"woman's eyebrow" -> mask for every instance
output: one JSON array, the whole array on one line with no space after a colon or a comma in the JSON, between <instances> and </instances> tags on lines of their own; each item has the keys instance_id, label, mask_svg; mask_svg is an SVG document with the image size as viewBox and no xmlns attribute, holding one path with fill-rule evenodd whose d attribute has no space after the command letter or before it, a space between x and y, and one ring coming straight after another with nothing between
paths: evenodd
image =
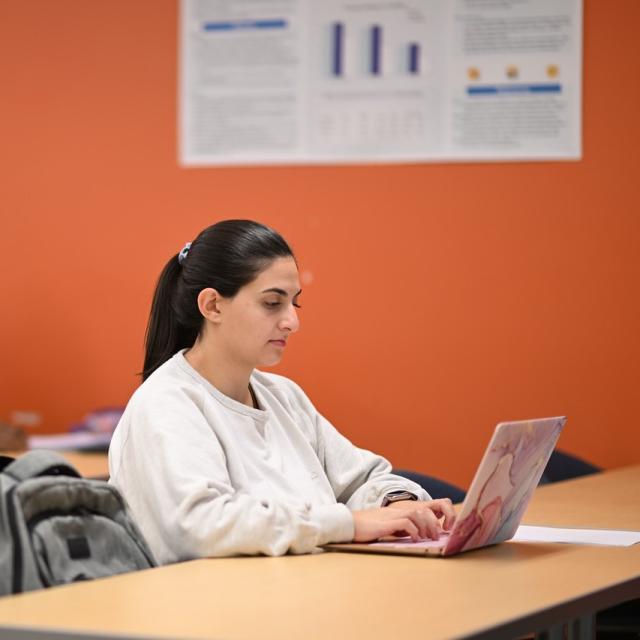
<instances>
[{"instance_id":1,"label":"woman's eyebrow","mask_svg":"<svg viewBox=\"0 0 640 640\"><path fill-rule=\"evenodd\" d=\"M275 293L283 296L287 296L288 292L280 288L274 287L273 288L269 288L262 291L262 293ZM293 297L295 297L301 294L302 290L301 289L296 293L295 293Z\"/></svg>"}]
</instances>

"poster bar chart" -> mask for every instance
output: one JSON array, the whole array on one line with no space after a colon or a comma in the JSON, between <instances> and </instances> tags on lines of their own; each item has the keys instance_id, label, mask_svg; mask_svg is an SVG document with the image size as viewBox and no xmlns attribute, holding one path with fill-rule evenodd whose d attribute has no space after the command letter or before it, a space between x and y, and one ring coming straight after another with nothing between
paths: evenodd
<instances>
[{"instance_id":1,"label":"poster bar chart","mask_svg":"<svg viewBox=\"0 0 640 640\"><path fill-rule=\"evenodd\" d=\"M328 24L326 32L329 41L327 67L330 75L335 78L344 78L353 74L355 69L359 69L371 77L378 78L385 75L384 55L385 37L383 25L370 23L361 27L346 24L342 21L335 21ZM422 43L418 41L400 42L396 39L388 44L395 58L402 61L400 66L394 70L402 75L415 76L421 74L422 58ZM351 51L355 57L359 58L358 65L349 72L346 65L347 51ZM362 48L354 49L353 44L354 39L360 40L360 34L364 35L363 41L367 45ZM347 39L351 40L350 44Z\"/></svg>"}]
</instances>

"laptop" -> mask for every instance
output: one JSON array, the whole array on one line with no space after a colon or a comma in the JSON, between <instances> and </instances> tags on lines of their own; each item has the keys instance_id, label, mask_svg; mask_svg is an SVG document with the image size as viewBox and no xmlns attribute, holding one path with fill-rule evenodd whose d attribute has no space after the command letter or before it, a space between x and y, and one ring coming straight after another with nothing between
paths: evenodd
<instances>
[{"instance_id":1,"label":"laptop","mask_svg":"<svg viewBox=\"0 0 640 640\"><path fill-rule=\"evenodd\" d=\"M506 541L513 537L565 424L566 417L549 418L521 421L504 422L497 425L451 531L442 534L438 540L427 539L415 542L408 538L387 539L366 543L334 543L323 547L335 551L363 552L445 557Z\"/></svg>"}]
</instances>

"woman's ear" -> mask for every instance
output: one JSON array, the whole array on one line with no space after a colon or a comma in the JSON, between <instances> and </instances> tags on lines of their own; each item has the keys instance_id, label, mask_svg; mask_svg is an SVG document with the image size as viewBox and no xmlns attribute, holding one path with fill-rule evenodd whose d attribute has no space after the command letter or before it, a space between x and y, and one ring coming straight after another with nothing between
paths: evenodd
<instances>
[{"instance_id":1,"label":"woman's ear","mask_svg":"<svg viewBox=\"0 0 640 640\"><path fill-rule=\"evenodd\" d=\"M200 312L204 318L216 324L220 322L221 311L220 307L222 297L214 288L204 288L198 295L197 301Z\"/></svg>"}]
</instances>

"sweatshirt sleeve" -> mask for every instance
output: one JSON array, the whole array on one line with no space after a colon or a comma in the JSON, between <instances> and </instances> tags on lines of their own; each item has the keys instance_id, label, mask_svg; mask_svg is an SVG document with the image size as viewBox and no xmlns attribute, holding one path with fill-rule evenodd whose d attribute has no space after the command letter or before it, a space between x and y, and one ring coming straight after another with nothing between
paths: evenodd
<instances>
[{"instance_id":1,"label":"sweatshirt sleeve","mask_svg":"<svg viewBox=\"0 0 640 640\"><path fill-rule=\"evenodd\" d=\"M165 392L149 401L130 404L129 429L111 464L112 482L123 492L136 520L160 562L168 562L198 557L265 554L274 556L286 553L306 553L329 541L347 541L353 538L353 518L344 504L317 506L293 501L288 503L267 497L258 498L233 487L229 477L224 449L201 411L201 399L194 390L167 388Z\"/></svg>"},{"instance_id":2,"label":"sweatshirt sleeve","mask_svg":"<svg viewBox=\"0 0 640 640\"><path fill-rule=\"evenodd\" d=\"M383 457L364 449L359 448L338 432L334 426L318 412L303 391L295 383L290 383L298 406L311 420L314 427L313 444L322 463L338 502L346 504L350 510L356 510L379 507L387 494L394 491L408 491L416 495L419 500L431 500L429 494L418 484L398 475L393 474L390 462Z\"/></svg>"}]
</instances>

